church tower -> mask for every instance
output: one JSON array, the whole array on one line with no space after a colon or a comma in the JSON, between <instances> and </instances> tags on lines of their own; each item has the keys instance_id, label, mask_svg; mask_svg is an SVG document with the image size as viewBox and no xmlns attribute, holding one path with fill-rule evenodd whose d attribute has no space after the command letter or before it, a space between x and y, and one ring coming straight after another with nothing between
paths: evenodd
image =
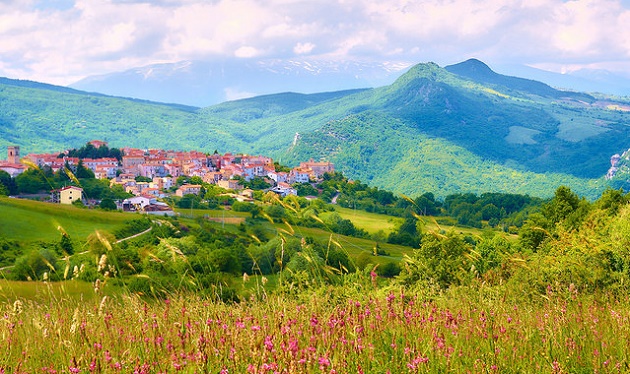
<instances>
[{"instance_id":1,"label":"church tower","mask_svg":"<svg viewBox=\"0 0 630 374\"><path fill-rule=\"evenodd\" d=\"M21 163L20 162L19 146L8 146L8 163L17 164Z\"/></svg>"}]
</instances>

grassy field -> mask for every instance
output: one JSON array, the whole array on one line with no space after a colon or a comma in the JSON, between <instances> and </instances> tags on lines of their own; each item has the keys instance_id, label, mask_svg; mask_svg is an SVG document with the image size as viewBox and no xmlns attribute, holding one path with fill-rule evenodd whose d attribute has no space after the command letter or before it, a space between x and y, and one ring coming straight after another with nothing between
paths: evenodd
<instances>
[{"instance_id":1,"label":"grassy field","mask_svg":"<svg viewBox=\"0 0 630 374\"><path fill-rule=\"evenodd\" d=\"M357 228L361 228L372 234L381 230L387 234L395 230L404 220L399 217L394 217L386 215L368 212L335 206L335 210L342 218L350 220ZM445 217L440 217L441 224L437 222L436 217L426 216L421 218L420 226L422 227L422 231L447 232L452 231L458 233L475 236L480 236L483 230L475 228L459 226L454 222L445 222ZM327 212L320 215L324 220L333 212Z\"/></svg>"},{"instance_id":2,"label":"grassy field","mask_svg":"<svg viewBox=\"0 0 630 374\"><path fill-rule=\"evenodd\" d=\"M393 260L400 261L405 253L410 253L413 249L408 247L386 243L378 243L379 247L388 253L387 255L372 256L375 250L377 244L374 240L350 237L332 233L321 229L316 228L294 227L296 237L312 237L317 240L326 243L334 247L340 248L346 252L351 258L356 259L360 256L364 257L368 255L372 257L371 262L378 264L389 262Z\"/></svg>"},{"instance_id":3,"label":"grassy field","mask_svg":"<svg viewBox=\"0 0 630 374\"><path fill-rule=\"evenodd\" d=\"M105 295L112 297L116 295L120 295L121 290L111 285L107 284L100 290L101 296L94 292L94 284L77 280L72 280L61 282L47 282L33 281L23 282L0 279L0 302L12 302L17 299L44 302L44 303L64 299L71 299L76 301L97 299Z\"/></svg>"},{"instance_id":4,"label":"grassy field","mask_svg":"<svg viewBox=\"0 0 630 374\"><path fill-rule=\"evenodd\" d=\"M52 240L58 240L60 233L58 228L62 227L74 240L83 240L96 230L112 231L122 226L125 220L135 219L134 215L112 212L82 209L71 206L38 202L28 200L4 198L0 198L0 236L10 239L16 239L21 241Z\"/></svg>"},{"instance_id":5,"label":"grassy field","mask_svg":"<svg viewBox=\"0 0 630 374\"><path fill-rule=\"evenodd\" d=\"M343 218L352 221L355 227L363 229L372 234L382 230L386 235L393 231L403 222L402 218L373 213L335 206L335 211ZM325 212L320 215L323 220L324 220L333 213L331 212Z\"/></svg>"}]
</instances>

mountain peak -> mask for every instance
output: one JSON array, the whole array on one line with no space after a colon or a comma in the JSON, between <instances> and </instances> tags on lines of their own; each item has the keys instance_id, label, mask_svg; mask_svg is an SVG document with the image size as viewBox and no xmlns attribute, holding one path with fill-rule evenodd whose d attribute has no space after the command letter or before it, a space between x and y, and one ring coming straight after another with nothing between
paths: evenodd
<instances>
[{"instance_id":1,"label":"mountain peak","mask_svg":"<svg viewBox=\"0 0 630 374\"><path fill-rule=\"evenodd\" d=\"M495 73L488 65L481 61L473 58L474 59L469 59L463 62L445 67L446 70L452 73L470 78L475 79L491 80L496 78L500 74Z\"/></svg>"},{"instance_id":2,"label":"mountain peak","mask_svg":"<svg viewBox=\"0 0 630 374\"><path fill-rule=\"evenodd\" d=\"M540 96L560 99L561 98L570 98L589 102L595 100L590 95L579 93L556 90L550 86L544 83L528 79L521 78L503 75L495 72L487 65L481 61L476 59L470 59L463 62L445 67L444 69L449 72L481 84L489 84L502 86L511 90L517 90L526 93Z\"/></svg>"}]
</instances>

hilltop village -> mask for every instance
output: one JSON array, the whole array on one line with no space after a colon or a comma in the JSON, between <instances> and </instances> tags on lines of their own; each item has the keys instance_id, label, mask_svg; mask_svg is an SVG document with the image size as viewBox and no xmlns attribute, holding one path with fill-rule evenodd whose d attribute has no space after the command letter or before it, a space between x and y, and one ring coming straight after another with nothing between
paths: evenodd
<instances>
[{"instance_id":1,"label":"hilltop village","mask_svg":"<svg viewBox=\"0 0 630 374\"><path fill-rule=\"evenodd\" d=\"M258 179L271 187L266 189L281 196L298 195L293 184L315 182L321 179L324 173L334 173L334 165L329 162L317 162L313 161L301 162L299 166L289 169L274 163L272 158L259 155L255 156L242 154L220 154L216 152L209 154L197 151L180 151L152 149L121 148L117 157L78 157L70 151L54 154L29 154L21 159L19 155L19 147L13 146L8 148L8 160L0 165L0 169L7 171L14 178L29 167L49 168L54 174L59 171L77 173L80 168L89 169L97 179L110 179L110 187L117 185L133 196L119 203L119 208L126 210L158 211L168 209L156 199L171 196L199 195L202 190L201 182L211 184L234 192L234 196L247 200L252 191L244 188L243 183ZM52 191L51 202L70 204L79 199L85 200L80 187L72 185ZM87 143L86 147L95 150L108 149L106 142L94 140ZM197 181L197 184L185 183L177 183L180 177L187 177L187 181Z\"/></svg>"}]
</instances>

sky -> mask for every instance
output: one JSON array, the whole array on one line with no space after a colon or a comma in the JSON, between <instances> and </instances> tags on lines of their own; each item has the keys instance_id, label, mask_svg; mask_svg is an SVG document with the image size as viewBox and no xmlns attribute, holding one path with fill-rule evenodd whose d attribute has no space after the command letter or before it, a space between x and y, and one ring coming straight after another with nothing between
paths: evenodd
<instances>
[{"instance_id":1,"label":"sky","mask_svg":"<svg viewBox=\"0 0 630 374\"><path fill-rule=\"evenodd\" d=\"M557 72L566 72L583 68L606 69L623 74L630 71L630 0L309 0L10 0L0 0L0 76L64 85L73 83L87 76L120 71L156 63L227 58L252 59L297 59L419 63L433 61L443 66L475 57L489 64L521 64Z\"/></svg>"}]
</instances>

